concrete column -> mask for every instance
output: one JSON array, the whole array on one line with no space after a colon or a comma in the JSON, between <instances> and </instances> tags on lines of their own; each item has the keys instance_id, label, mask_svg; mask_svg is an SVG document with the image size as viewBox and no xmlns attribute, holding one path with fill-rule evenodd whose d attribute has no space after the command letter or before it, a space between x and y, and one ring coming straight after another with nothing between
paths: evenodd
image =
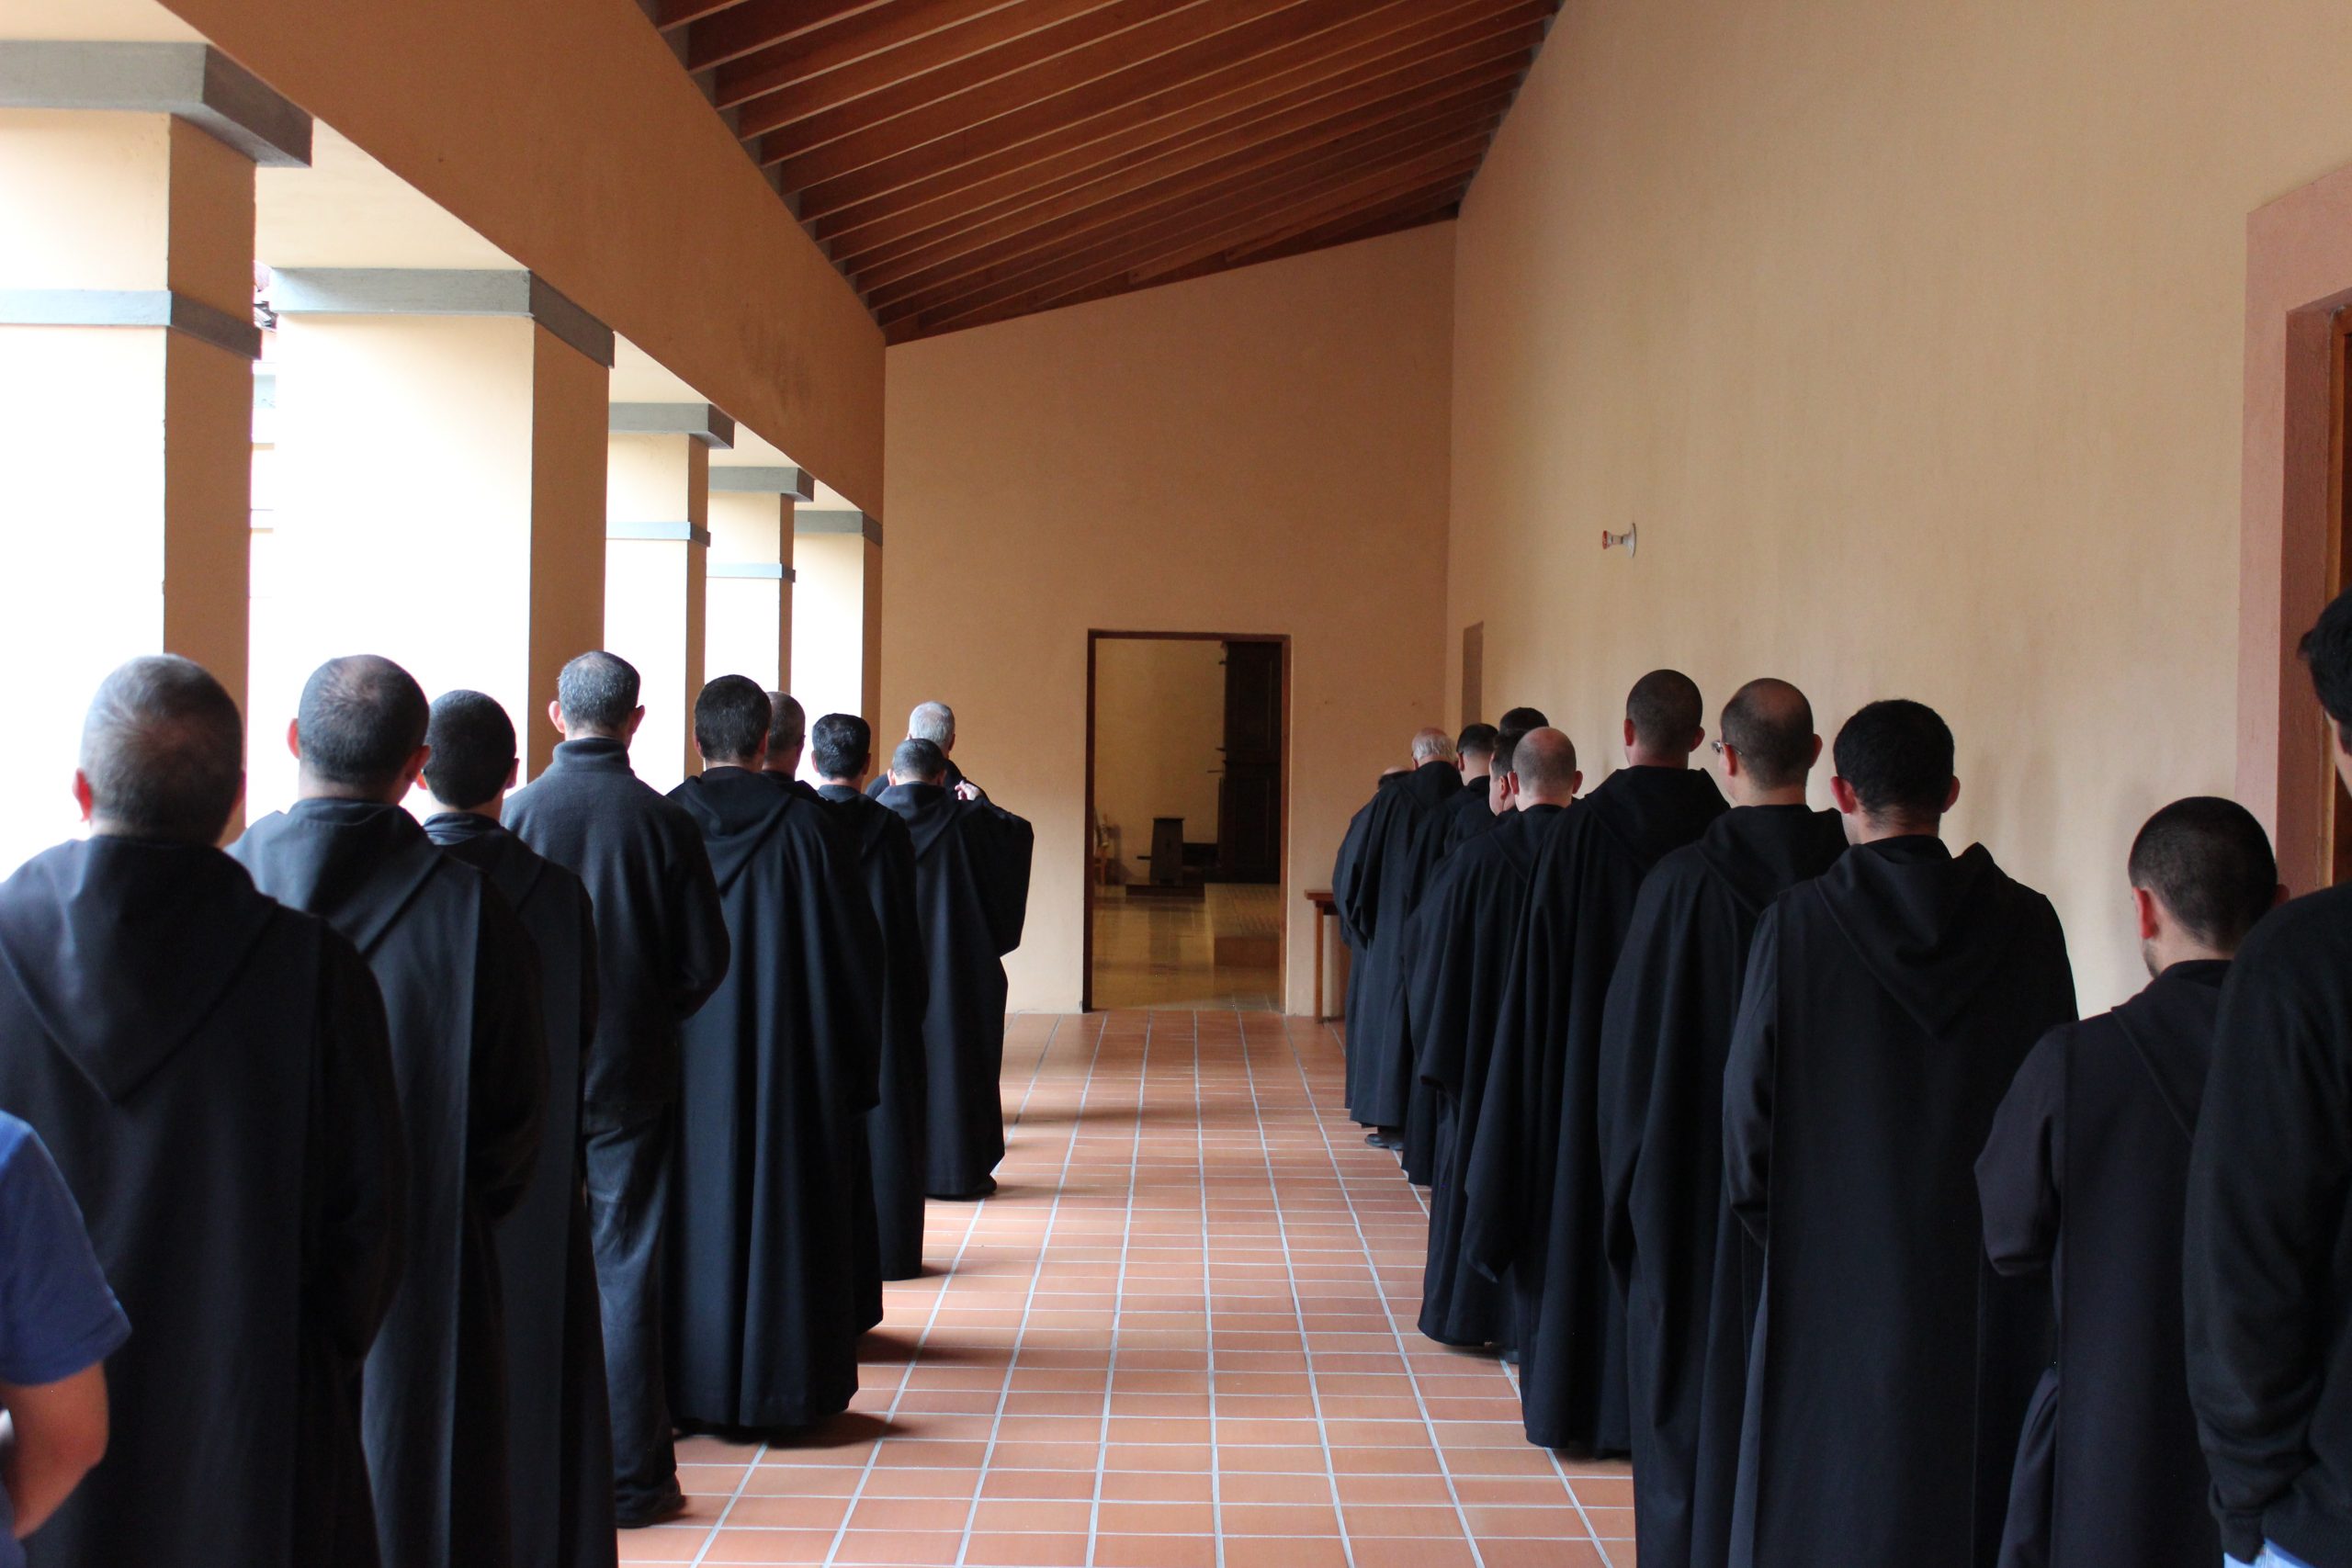
<instances>
[{"instance_id":1,"label":"concrete column","mask_svg":"<svg viewBox=\"0 0 2352 1568\"><path fill-rule=\"evenodd\" d=\"M325 657L366 650L398 660L435 695L458 686L481 690L502 701L523 738L526 776L544 767L558 738L545 716L562 662L602 643L607 374L612 334L526 272L314 269L277 273L269 291L277 312L271 592L255 629L255 732L250 770L258 803L280 805L293 785L281 736L307 674Z\"/></svg>"},{"instance_id":2,"label":"concrete column","mask_svg":"<svg viewBox=\"0 0 2352 1568\"><path fill-rule=\"evenodd\" d=\"M15 671L9 766L0 772L0 874L77 829L69 787L84 710L99 678L125 658L167 649L203 662L243 704L247 690L247 521L253 362L261 343L251 303L255 163L307 164L310 118L204 45L0 42L0 666Z\"/></svg>"},{"instance_id":3,"label":"concrete column","mask_svg":"<svg viewBox=\"0 0 2352 1568\"><path fill-rule=\"evenodd\" d=\"M812 719L828 712L856 713L874 728L877 754L899 738L896 728L883 724L879 711L882 530L878 520L855 511L816 510L797 508L794 516L795 610L792 626L795 691Z\"/></svg>"},{"instance_id":4,"label":"concrete column","mask_svg":"<svg viewBox=\"0 0 2352 1568\"><path fill-rule=\"evenodd\" d=\"M639 671L646 716L631 754L639 775L664 791L699 769L690 722L694 702L704 682L709 530L709 452L720 442L716 423L726 417L700 404L616 404L612 407L607 462L605 647L630 661ZM732 424L728 422L723 438L731 445Z\"/></svg>"},{"instance_id":5,"label":"concrete column","mask_svg":"<svg viewBox=\"0 0 2352 1568\"><path fill-rule=\"evenodd\" d=\"M741 673L772 689L790 690L792 623L795 574L792 525L796 504L809 499L814 486L797 467L729 467L711 468L709 505L711 545L706 642L707 668L711 673Z\"/></svg>"}]
</instances>

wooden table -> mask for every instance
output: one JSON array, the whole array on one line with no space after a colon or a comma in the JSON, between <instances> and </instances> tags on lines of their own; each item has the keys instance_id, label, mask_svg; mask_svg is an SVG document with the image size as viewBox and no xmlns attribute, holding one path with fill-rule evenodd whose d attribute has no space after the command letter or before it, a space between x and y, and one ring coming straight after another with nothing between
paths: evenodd
<instances>
[{"instance_id":1,"label":"wooden table","mask_svg":"<svg viewBox=\"0 0 2352 1568\"><path fill-rule=\"evenodd\" d=\"M1315 1016L1318 1022L1334 1016L1325 1010L1325 946L1322 921L1325 917L1338 919L1334 894L1329 890L1310 890L1305 896L1316 912L1314 933L1314 979Z\"/></svg>"}]
</instances>

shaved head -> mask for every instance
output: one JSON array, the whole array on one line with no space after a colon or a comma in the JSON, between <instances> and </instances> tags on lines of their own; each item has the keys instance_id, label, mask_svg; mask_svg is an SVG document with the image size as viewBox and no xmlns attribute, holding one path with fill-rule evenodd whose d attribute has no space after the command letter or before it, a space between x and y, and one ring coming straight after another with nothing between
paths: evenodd
<instances>
[{"instance_id":1,"label":"shaved head","mask_svg":"<svg viewBox=\"0 0 2352 1568\"><path fill-rule=\"evenodd\" d=\"M1802 786L1816 755L1815 719L1808 699L1794 684L1778 679L1763 678L1748 682L1736 692L1722 712L1720 738L1725 747L1734 750L1759 790L1774 791Z\"/></svg>"},{"instance_id":2,"label":"shaved head","mask_svg":"<svg viewBox=\"0 0 2352 1568\"><path fill-rule=\"evenodd\" d=\"M165 655L135 659L116 669L101 684L88 711L81 739L79 767L89 790L93 828L96 832L188 843L216 843L234 809L243 783L243 726L233 699L210 673L186 658Z\"/></svg>"},{"instance_id":3,"label":"shaved head","mask_svg":"<svg viewBox=\"0 0 2352 1568\"><path fill-rule=\"evenodd\" d=\"M1645 673L1633 687L1627 698L1626 721L1633 730L1632 743L1644 752L1661 757L1689 757L1702 733L1703 719L1702 695L1689 676L1669 668Z\"/></svg>"},{"instance_id":4,"label":"shaved head","mask_svg":"<svg viewBox=\"0 0 2352 1568\"><path fill-rule=\"evenodd\" d=\"M1452 761L1455 755L1453 739L1443 729L1433 728L1425 728L1416 732L1411 744L1411 754L1416 764L1424 764L1434 761Z\"/></svg>"},{"instance_id":5,"label":"shaved head","mask_svg":"<svg viewBox=\"0 0 2352 1568\"><path fill-rule=\"evenodd\" d=\"M1555 728L1543 726L1521 737L1513 749L1511 771L1518 780L1521 800L1531 804L1564 804L1572 796L1578 781L1577 750L1568 735Z\"/></svg>"},{"instance_id":6,"label":"shaved head","mask_svg":"<svg viewBox=\"0 0 2352 1568\"><path fill-rule=\"evenodd\" d=\"M410 760L425 743L431 708L421 687L401 665L377 655L356 655L329 660L313 672L301 693L298 712L300 758L303 770L313 780L368 795L384 794L399 784Z\"/></svg>"},{"instance_id":7,"label":"shaved head","mask_svg":"<svg viewBox=\"0 0 2352 1568\"><path fill-rule=\"evenodd\" d=\"M1515 706L1505 711L1497 721L1497 728L1501 736L1515 737L1549 724L1548 716L1541 710L1531 706Z\"/></svg>"}]
</instances>

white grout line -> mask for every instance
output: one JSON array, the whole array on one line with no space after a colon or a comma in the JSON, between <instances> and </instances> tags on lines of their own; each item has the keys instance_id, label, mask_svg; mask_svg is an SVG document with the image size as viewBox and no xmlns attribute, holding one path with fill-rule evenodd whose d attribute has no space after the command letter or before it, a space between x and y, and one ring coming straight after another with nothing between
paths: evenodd
<instances>
[{"instance_id":1,"label":"white grout line","mask_svg":"<svg viewBox=\"0 0 2352 1568\"><path fill-rule=\"evenodd\" d=\"M1199 1020L1196 1015L1193 1021L1193 1091L1196 1152L1195 1166L1200 1199L1200 1235L1205 1386L1207 1393L1212 1533L1216 1568L1225 1568L1227 1557L1222 1472L1217 1405L1214 1247L1206 1173L1205 1106L1201 1072Z\"/></svg>"},{"instance_id":2,"label":"white grout line","mask_svg":"<svg viewBox=\"0 0 2352 1568\"><path fill-rule=\"evenodd\" d=\"M1153 1029L1150 1014L1147 1014L1136 1078L1128 1179L1117 1271L1114 1280L1108 1357L1104 1376L1103 1411L1098 1437L1098 1454L1088 1528L1087 1562L1091 1568L1097 1556L1107 1462L1124 1301L1140 1170L1140 1155L1144 1126L1144 1108L1149 1090L1148 1073ZM1072 1128L1073 1147L1080 1122L1074 1121ZM1079 1109L1081 1118L1085 1109L1082 1100Z\"/></svg>"},{"instance_id":3,"label":"white grout line","mask_svg":"<svg viewBox=\"0 0 2352 1568\"><path fill-rule=\"evenodd\" d=\"M1327 1420L1323 1412L1312 1340L1305 1322L1306 1311L1299 1292L1295 1261L1290 1250L1287 1223L1283 1207L1279 1176L1266 1135L1266 1108L1260 1097L1246 1022L1240 1027L1240 1058L1250 1089L1261 1155L1265 1159L1277 1233L1284 1258L1284 1268L1299 1336L1332 1505L1343 1551L1351 1568L1354 1561L1353 1546L1334 1462ZM1316 1115L1311 1094L1305 1107L1309 1117ZM1377 1270L1374 1270L1374 1284L1378 1287Z\"/></svg>"},{"instance_id":4,"label":"white grout line","mask_svg":"<svg viewBox=\"0 0 2352 1568\"><path fill-rule=\"evenodd\" d=\"M987 1199L971 1205L954 1256L933 1294L931 1306L914 1347L901 1370L899 1382L882 1418L885 1429L873 1443L825 1558L830 1564L838 1559L851 1521L871 1479L883 1442L887 1442L924 1348L928 1345L948 1295L948 1285L955 1278L979 1227L978 1221ZM1048 1030L1032 1068L1031 1078L1014 1120L1016 1125L1035 1089L1045 1058L1064 1021L1058 1018Z\"/></svg>"},{"instance_id":5,"label":"white grout line","mask_svg":"<svg viewBox=\"0 0 2352 1568\"><path fill-rule=\"evenodd\" d=\"M959 1568L967 1562L978 1508L985 1495L987 1474L999 1440L999 1435L1035 1301L1037 1281L1052 1247L1063 1193L1069 1183L1070 1168L1079 1142L1078 1132L1087 1097L1101 1061L1105 1028L1097 1028L1085 1076L1079 1087L1076 1110L1068 1132L1063 1161L1038 1243L1028 1291L1024 1293L1022 1318L1016 1329L989 1433L974 1482L974 1489L955 1562ZM1029 1098L1036 1089L1035 1077L1028 1094L1024 1094L1022 1114L1025 1114ZM1036 1076L1042 1077L1046 1053L1041 1051ZM977 1208L973 1222L978 1224L979 1214Z\"/></svg>"}]
</instances>

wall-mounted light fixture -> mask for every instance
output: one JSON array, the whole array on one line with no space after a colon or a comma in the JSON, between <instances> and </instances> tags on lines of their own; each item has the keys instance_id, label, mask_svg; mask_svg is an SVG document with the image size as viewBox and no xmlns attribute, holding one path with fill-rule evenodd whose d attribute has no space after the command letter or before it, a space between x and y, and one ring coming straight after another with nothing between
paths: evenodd
<instances>
[{"instance_id":1,"label":"wall-mounted light fixture","mask_svg":"<svg viewBox=\"0 0 2352 1568\"><path fill-rule=\"evenodd\" d=\"M1629 525L1628 529L1621 534L1611 533L1604 529L1602 533L1602 547L1604 550L1622 547L1629 558L1636 555L1638 525Z\"/></svg>"}]
</instances>

